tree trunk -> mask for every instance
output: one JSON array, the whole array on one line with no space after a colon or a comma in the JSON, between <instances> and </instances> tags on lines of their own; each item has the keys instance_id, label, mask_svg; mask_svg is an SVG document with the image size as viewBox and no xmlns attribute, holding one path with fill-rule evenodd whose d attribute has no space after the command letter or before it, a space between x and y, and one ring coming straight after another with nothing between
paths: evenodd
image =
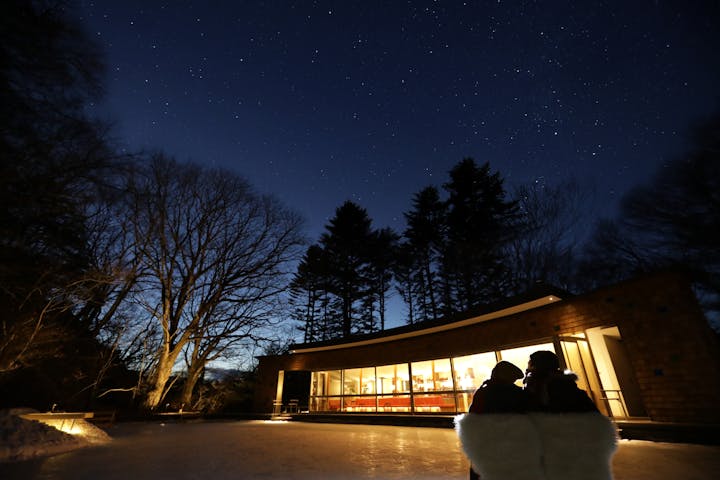
<instances>
[{"instance_id":1,"label":"tree trunk","mask_svg":"<svg viewBox=\"0 0 720 480\"><path fill-rule=\"evenodd\" d=\"M167 350L163 350L158 361L155 377L152 386L145 399L143 404L146 409L155 410L162 401L166 393L166 385L172 373L172 369L176 355L171 355Z\"/></svg>"},{"instance_id":2,"label":"tree trunk","mask_svg":"<svg viewBox=\"0 0 720 480\"><path fill-rule=\"evenodd\" d=\"M200 378L203 368L193 368L188 370L187 377L183 388L180 400L183 408L188 409L192 409L192 397L195 385Z\"/></svg>"},{"instance_id":3,"label":"tree trunk","mask_svg":"<svg viewBox=\"0 0 720 480\"><path fill-rule=\"evenodd\" d=\"M437 320L438 316L437 311L437 306L435 296L435 286L433 283L433 276L431 270L429 257L427 255L424 262L425 274L425 278L427 283L428 291L428 295L430 299L430 318L433 320Z\"/></svg>"}]
</instances>

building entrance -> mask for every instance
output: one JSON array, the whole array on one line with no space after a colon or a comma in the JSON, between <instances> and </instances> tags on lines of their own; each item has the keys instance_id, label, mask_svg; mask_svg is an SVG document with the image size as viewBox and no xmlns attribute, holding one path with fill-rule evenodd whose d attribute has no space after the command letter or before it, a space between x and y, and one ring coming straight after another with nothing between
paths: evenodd
<instances>
[{"instance_id":1,"label":"building entrance","mask_svg":"<svg viewBox=\"0 0 720 480\"><path fill-rule=\"evenodd\" d=\"M627 351L617 327L597 327L586 331L587 341L581 340L586 346L580 348L581 352L588 344L594 361L595 370L584 369L588 374L589 382L596 396L596 404L605 409L605 413L613 417L623 418L632 417L643 417L647 415L641 399L641 394ZM567 355L572 358L573 354Z\"/></svg>"},{"instance_id":2,"label":"building entrance","mask_svg":"<svg viewBox=\"0 0 720 480\"><path fill-rule=\"evenodd\" d=\"M583 333L578 335L560 337L559 341L566 368L570 370L578 376L577 384L580 389L585 390L602 413L611 416L611 412L604 399L604 393L593 360L590 350L589 344Z\"/></svg>"},{"instance_id":3,"label":"building entrance","mask_svg":"<svg viewBox=\"0 0 720 480\"><path fill-rule=\"evenodd\" d=\"M300 413L309 409L310 371L284 371L280 370L278 377L278 384L274 406L274 414L287 413Z\"/></svg>"}]
</instances>

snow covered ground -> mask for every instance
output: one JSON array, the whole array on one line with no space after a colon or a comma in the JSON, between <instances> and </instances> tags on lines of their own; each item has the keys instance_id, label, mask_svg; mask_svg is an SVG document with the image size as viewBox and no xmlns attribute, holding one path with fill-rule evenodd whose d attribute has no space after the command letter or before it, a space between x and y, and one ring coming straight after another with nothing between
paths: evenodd
<instances>
[{"instance_id":1,"label":"snow covered ground","mask_svg":"<svg viewBox=\"0 0 720 480\"><path fill-rule=\"evenodd\" d=\"M461 452L454 431L449 429L433 428L253 421L226 421L220 422L154 423L119 424L109 430L113 440L110 444L80 449L57 455L28 461L0 464L0 480L26 480L101 479L105 480L210 479L217 480L251 478L276 479L398 479L402 478L443 479L467 479L468 463ZM707 480L720 478L720 447L632 441L622 441L613 465L616 480Z\"/></svg>"},{"instance_id":2,"label":"snow covered ground","mask_svg":"<svg viewBox=\"0 0 720 480\"><path fill-rule=\"evenodd\" d=\"M46 423L22 418L22 414L37 414L35 410L18 408L12 409L0 410L0 462L23 460L62 453L94 445L106 444L112 440L104 431L82 419L65 419L45 420ZM84 435L73 435L65 432L82 433Z\"/></svg>"}]
</instances>

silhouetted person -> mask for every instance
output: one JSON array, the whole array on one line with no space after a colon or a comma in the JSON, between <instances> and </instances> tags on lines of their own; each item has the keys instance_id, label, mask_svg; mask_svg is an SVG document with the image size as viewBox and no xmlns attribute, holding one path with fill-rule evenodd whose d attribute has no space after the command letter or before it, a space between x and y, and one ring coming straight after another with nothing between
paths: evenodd
<instances>
[{"instance_id":1,"label":"silhouetted person","mask_svg":"<svg viewBox=\"0 0 720 480\"><path fill-rule=\"evenodd\" d=\"M525 390L527 394L527 410L535 411L563 413L574 412L598 412L597 408L585 391L578 388L576 384L577 377L574 373L561 371L558 356L552 351L537 351L530 355L525 380Z\"/></svg>"},{"instance_id":2,"label":"silhouetted person","mask_svg":"<svg viewBox=\"0 0 720 480\"><path fill-rule=\"evenodd\" d=\"M522 370L510 362L501 361L492 370L490 379L486 380L475 392L469 411L476 414L511 413L522 413L525 408L525 395L522 389L513 383L524 377ZM469 479L476 480L480 478L471 466Z\"/></svg>"},{"instance_id":3,"label":"silhouetted person","mask_svg":"<svg viewBox=\"0 0 720 480\"><path fill-rule=\"evenodd\" d=\"M514 413L524 411L525 407L525 395L522 389L515 384L516 380L522 379L524 375L521 369L509 362L505 361L501 361L492 370L490 379L486 380L475 392L473 398L469 411L475 413Z\"/></svg>"}]
</instances>

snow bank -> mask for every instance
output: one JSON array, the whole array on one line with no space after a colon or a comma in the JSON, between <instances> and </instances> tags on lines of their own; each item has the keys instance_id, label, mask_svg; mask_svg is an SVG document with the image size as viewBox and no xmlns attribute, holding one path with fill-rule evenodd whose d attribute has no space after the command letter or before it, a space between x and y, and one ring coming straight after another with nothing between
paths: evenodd
<instances>
[{"instance_id":1,"label":"snow bank","mask_svg":"<svg viewBox=\"0 0 720 480\"><path fill-rule=\"evenodd\" d=\"M41 456L53 455L92 445L103 444L108 442L112 439L101 429L84 420L75 420L73 430L81 433L76 435L72 435L38 421L21 418L19 415L37 412L31 409L11 409L7 410L0 410L0 462L25 460Z\"/></svg>"}]
</instances>

